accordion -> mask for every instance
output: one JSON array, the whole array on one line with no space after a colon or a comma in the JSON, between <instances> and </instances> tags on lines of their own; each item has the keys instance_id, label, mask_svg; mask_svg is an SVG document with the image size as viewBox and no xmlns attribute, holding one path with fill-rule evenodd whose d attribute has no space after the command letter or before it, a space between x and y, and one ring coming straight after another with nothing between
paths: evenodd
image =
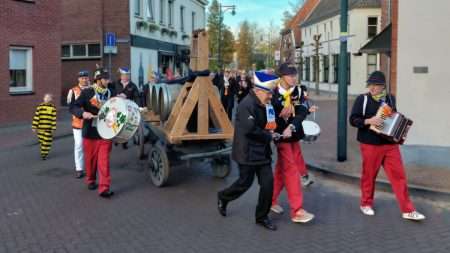
<instances>
[{"instance_id":1,"label":"accordion","mask_svg":"<svg viewBox=\"0 0 450 253\"><path fill-rule=\"evenodd\" d=\"M381 126L375 126L371 125L370 128L372 130L388 140L399 144L403 144L406 139L408 131L413 123L413 121L407 118L402 114L397 112L393 112L391 107L387 104L383 104L378 110L376 115L381 118L382 118L384 122Z\"/></svg>"}]
</instances>

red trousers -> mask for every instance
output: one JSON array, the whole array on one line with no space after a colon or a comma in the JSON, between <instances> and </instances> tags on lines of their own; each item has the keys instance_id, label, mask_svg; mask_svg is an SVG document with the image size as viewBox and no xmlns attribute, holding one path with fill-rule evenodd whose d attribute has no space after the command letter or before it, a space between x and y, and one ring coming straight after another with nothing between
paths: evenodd
<instances>
[{"instance_id":1,"label":"red trousers","mask_svg":"<svg viewBox=\"0 0 450 253\"><path fill-rule=\"evenodd\" d=\"M374 197L375 181L380 168L382 165L392 186L393 191L395 194L402 212L410 212L415 210L415 209L409 197L406 177L399 146L395 144L381 145L362 144L361 142L360 147L363 162L362 163L363 169L361 179L361 206L373 206Z\"/></svg>"},{"instance_id":2,"label":"red trousers","mask_svg":"<svg viewBox=\"0 0 450 253\"><path fill-rule=\"evenodd\" d=\"M112 147L112 142L108 140L98 139L93 139L83 138L84 160L85 164L86 176L86 183L91 184L96 182L97 168L99 173L99 177L98 192L101 193L109 190L111 181L110 174L110 167L109 158Z\"/></svg>"},{"instance_id":3,"label":"red trousers","mask_svg":"<svg viewBox=\"0 0 450 253\"><path fill-rule=\"evenodd\" d=\"M302 208L303 202L303 197L300 182L301 167L306 168L302 155L299 142L292 142L290 143L277 143L277 150L278 156L274 176L274 189L272 199L272 205L277 204L279 196L284 186L286 187L290 209L290 213L291 217L294 217L297 211Z\"/></svg>"}]
</instances>

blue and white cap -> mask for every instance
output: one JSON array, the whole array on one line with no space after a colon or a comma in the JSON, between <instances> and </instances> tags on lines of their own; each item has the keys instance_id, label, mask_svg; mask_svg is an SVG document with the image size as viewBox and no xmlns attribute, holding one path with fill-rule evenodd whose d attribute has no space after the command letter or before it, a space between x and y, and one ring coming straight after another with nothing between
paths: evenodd
<instances>
[{"instance_id":1,"label":"blue and white cap","mask_svg":"<svg viewBox=\"0 0 450 253\"><path fill-rule=\"evenodd\" d=\"M265 73L260 71L256 71L254 74L254 82L255 88L261 89L270 92L272 92L275 87L276 87L276 83L279 79L280 78L274 75Z\"/></svg>"},{"instance_id":2,"label":"blue and white cap","mask_svg":"<svg viewBox=\"0 0 450 253\"><path fill-rule=\"evenodd\" d=\"M126 67L120 67L118 70L120 74L130 74L130 70Z\"/></svg>"}]
</instances>

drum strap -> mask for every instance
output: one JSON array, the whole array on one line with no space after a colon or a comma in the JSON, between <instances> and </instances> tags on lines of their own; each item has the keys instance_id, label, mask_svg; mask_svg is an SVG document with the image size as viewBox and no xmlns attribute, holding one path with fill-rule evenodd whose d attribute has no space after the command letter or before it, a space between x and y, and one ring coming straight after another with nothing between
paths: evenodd
<instances>
[{"instance_id":1,"label":"drum strap","mask_svg":"<svg viewBox=\"0 0 450 253\"><path fill-rule=\"evenodd\" d=\"M368 101L367 95L364 95L363 110L363 118L365 116L367 104L367 99Z\"/></svg>"}]
</instances>

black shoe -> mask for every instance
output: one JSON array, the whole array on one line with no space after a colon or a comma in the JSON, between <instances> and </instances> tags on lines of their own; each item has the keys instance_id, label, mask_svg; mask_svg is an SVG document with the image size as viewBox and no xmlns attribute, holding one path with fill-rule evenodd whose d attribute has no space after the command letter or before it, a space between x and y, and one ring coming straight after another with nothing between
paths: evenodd
<instances>
[{"instance_id":1,"label":"black shoe","mask_svg":"<svg viewBox=\"0 0 450 253\"><path fill-rule=\"evenodd\" d=\"M88 189L91 190L95 190L97 187L98 186L94 183L90 183L92 184L88 184Z\"/></svg>"},{"instance_id":2,"label":"black shoe","mask_svg":"<svg viewBox=\"0 0 450 253\"><path fill-rule=\"evenodd\" d=\"M256 221L256 224L260 225L267 229L274 231L278 229L277 228L276 225L274 225L271 219L267 218L264 219L259 221Z\"/></svg>"},{"instance_id":3,"label":"black shoe","mask_svg":"<svg viewBox=\"0 0 450 253\"><path fill-rule=\"evenodd\" d=\"M123 149L128 149L128 147L127 143L123 143L122 146Z\"/></svg>"},{"instance_id":4,"label":"black shoe","mask_svg":"<svg viewBox=\"0 0 450 253\"><path fill-rule=\"evenodd\" d=\"M217 206L218 208L219 213L223 216L226 217L227 213L226 209L227 207L228 202L227 202L223 200L218 196Z\"/></svg>"},{"instance_id":5,"label":"black shoe","mask_svg":"<svg viewBox=\"0 0 450 253\"><path fill-rule=\"evenodd\" d=\"M82 171L77 171L75 177L78 179L80 179L84 177L84 172Z\"/></svg>"},{"instance_id":6,"label":"black shoe","mask_svg":"<svg viewBox=\"0 0 450 253\"><path fill-rule=\"evenodd\" d=\"M105 191L99 194L100 197L105 198L110 198L113 194L114 196L114 192L109 190Z\"/></svg>"}]
</instances>

